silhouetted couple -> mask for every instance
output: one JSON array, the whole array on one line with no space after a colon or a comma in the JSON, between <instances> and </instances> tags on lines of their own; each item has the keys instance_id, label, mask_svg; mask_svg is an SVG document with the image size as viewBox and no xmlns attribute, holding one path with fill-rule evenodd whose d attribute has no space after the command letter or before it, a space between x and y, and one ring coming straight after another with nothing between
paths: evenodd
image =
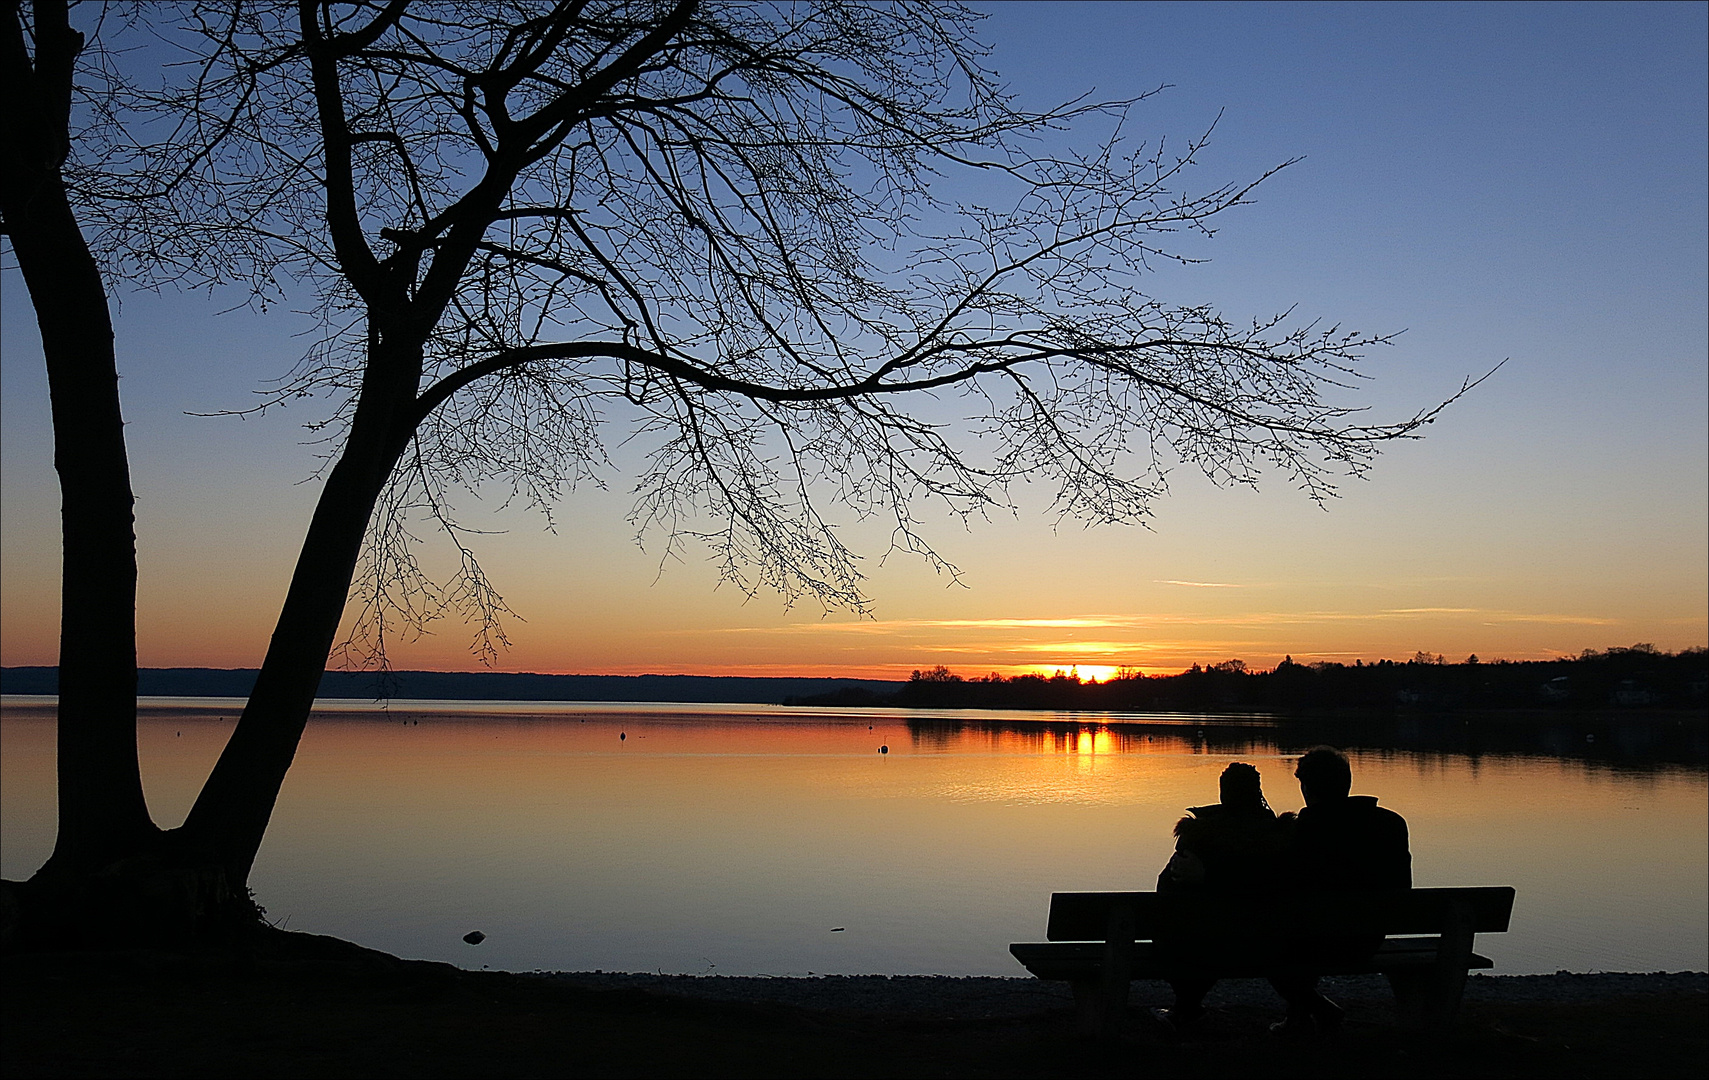
<instances>
[{"instance_id":1,"label":"silhouetted couple","mask_svg":"<svg viewBox=\"0 0 1709 1080\"><path fill-rule=\"evenodd\" d=\"M1175 825L1176 851L1158 878L1158 891L1234 897L1301 896L1330 891L1404 890L1411 887L1411 864L1406 823L1400 815L1378 806L1375 796L1351 796L1351 769L1347 758L1335 748L1320 745L1301 756L1295 771L1306 806L1300 812L1275 815L1263 796L1259 772L1249 763L1231 763L1220 776L1220 803L1193 808ZM1330 1029L1341 1023L1342 1010L1317 990L1318 968L1368 959L1381 943L1381 937L1252 940L1250 927L1231 926L1224 941L1159 946L1176 950L1183 973L1171 981L1176 1003L1157 1015L1178 1032L1194 1026L1204 1013L1202 1002L1214 981L1188 973L1195 966L1220 966L1263 950L1271 984L1287 1003L1287 1018L1271 1027L1280 1035L1299 1036Z\"/></svg>"}]
</instances>

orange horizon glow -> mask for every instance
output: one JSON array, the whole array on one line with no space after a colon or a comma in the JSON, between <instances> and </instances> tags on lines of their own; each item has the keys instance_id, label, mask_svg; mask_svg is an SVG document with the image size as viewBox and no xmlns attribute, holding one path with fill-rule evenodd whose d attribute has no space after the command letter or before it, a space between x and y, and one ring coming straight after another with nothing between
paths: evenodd
<instances>
[{"instance_id":1,"label":"orange horizon glow","mask_svg":"<svg viewBox=\"0 0 1709 1080\"><path fill-rule=\"evenodd\" d=\"M541 598L529 606L527 622L511 628L512 645L489 669L470 653L466 628L453 624L435 625L435 632L392 646L389 663L397 670L633 676L646 674L781 678L835 678L906 681L914 671L943 666L964 679L1077 673L1083 681L1107 682L1125 669L1147 675L1171 674L1237 659L1255 671L1271 670L1287 656L1299 664L1408 661L1420 650L1459 663L1475 653L1483 662L1556 660L1645 641L1671 653L1704 644L1704 618L1548 620L1492 610L1311 611L1292 621L1236 609L1217 612L1158 611L1145 615L1051 613L1051 617L849 619L782 616L736 605L642 588L628 604L568 605ZM139 663L146 668L254 669L264 657L272 604L247 606L139 604ZM54 666L58 651L57 581L38 579L28 588L8 590L0 660L5 666Z\"/></svg>"},{"instance_id":2,"label":"orange horizon glow","mask_svg":"<svg viewBox=\"0 0 1709 1080\"><path fill-rule=\"evenodd\" d=\"M821 665L698 665L678 667L655 665L620 665L604 667L482 667L477 664L448 667L394 663L393 670L453 674L495 674L603 677L662 677L836 679L907 682L914 672L928 670L938 664L847 666ZM1233 658L1214 660L1201 656L1174 664L1112 666L1065 663L1058 665L945 665L954 676L971 681L995 675L1008 679L1026 676L1049 678L1061 675L1089 683L1105 683L1126 672L1134 676L1171 676ZM1412 656L1314 656L1303 652L1291 654L1294 662L1307 665L1318 662L1375 664L1383 660L1404 663ZM1580 653L1563 651L1521 656L1479 656L1481 663L1550 661L1576 658ZM198 668L213 670L255 670L256 664L181 663L140 665L145 669ZM1273 670L1281 658L1267 664L1247 661L1250 672L1261 673ZM44 663L5 663L7 667L54 667L52 659ZM1464 657L1450 657L1448 663L1460 663ZM349 670L329 664L328 671Z\"/></svg>"}]
</instances>

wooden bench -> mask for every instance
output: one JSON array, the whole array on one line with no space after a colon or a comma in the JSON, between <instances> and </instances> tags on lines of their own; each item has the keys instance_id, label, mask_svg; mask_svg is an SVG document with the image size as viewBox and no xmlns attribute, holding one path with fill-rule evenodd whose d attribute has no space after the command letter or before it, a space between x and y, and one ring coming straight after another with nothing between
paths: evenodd
<instances>
[{"instance_id":1,"label":"wooden bench","mask_svg":"<svg viewBox=\"0 0 1709 1080\"><path fill-rule=\"evenodd\" d=\"M1056 893L1052 896L1045 942L1014 943L1009 950L1030 972L1043 979L1069 981L1074 989L1080 1032L1092 1036L1114 1031L1126 1012L1129 986L1133 979L1166 979L1183 974L1208 979L1265 977L1277 967L1270 944L1336 937L1384 938L1374 955L1361 961L1305 956L1305 963L1321 975L1386 974L1394 991L1400 1025L1415 1029L1441 1029L1450 1023L1457 1012L1468 970L1493 968L1493 961L1473 951L1474 935L1508 929L1515 892L1511 887L1417 888L1401 892L1296 894L1254 898L1135 892ZM1221 959L1193 961L1183 969L1180 946L1229 940L1230 928L1237 928L1238 941L1250 943L1249 951L1217 949Z\"/></svg>"}]
</instances>

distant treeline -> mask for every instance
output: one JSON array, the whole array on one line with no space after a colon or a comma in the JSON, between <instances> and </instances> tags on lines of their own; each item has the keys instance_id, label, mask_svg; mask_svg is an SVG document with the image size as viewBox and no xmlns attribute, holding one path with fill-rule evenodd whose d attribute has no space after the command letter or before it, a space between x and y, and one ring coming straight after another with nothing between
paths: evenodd
<instances>
[{"instance_id":1,"label":"distant treeline","mask_svg":"<svg viewBox=\"0 0 1709 1080\"><path fill-rule=\"evenodd\" d=\"M892 695L851 689L797 700L797 704L864 704L922 708L1038 709L1068 711L1284 711L1337 709L1383 710L1412 707L1431 709L1503 709L1702 708L1709 682L1709 652L1701 647L1671 654L1643 644L1550 661L1480 663L1475 656L1457 664L1421 653L1405 662L1298 664L1287 658L1272 671L1254 671L1236 659L1171 675L1123 675L1103 682L1083 681L1072 674L963 677L941 667L917 672Z\"/></svg>"},{"instance_id":2,"label":"distant treeline","mask_svg":"<svg viewBox=\"0 0 1709 1080\"><path fill-rule=\"evenodd\" d=\"M382 675L374 672L326 671L318 693L320 699L481 700L780 704L791 698L852 692L889 695L902 684L894 682L829 678L763 678L649 674L637 676L559 675L525 673L397 671ZM246 698L255 683L256 669L167 668L139 670L139 694L146 696ZM0 669L0 694L57 694L58 678L56 667L12 667Z\"/></svg>"},{"instance_id":3,"label":"distant treeline","mask_svg":"<svg viewBox=\"0 0 1709 1080\"><path fill-rule=\"evenodd\" d=\"M678 675L553 675L526 673L401 671L389 673L326 671L319 693L321 699L346 699L664 702L1017 709L1066 711L1273 712L1347 709L1372 710L1705 708L1709 676L1709 651L1699 647L1671 654L1643 644L1550 661L1448 662L1421 652L1405 662L1299 664L1287 659L1270 671L1252 670L1236 659L1168 675L1125 674L1099 683L1072 674L964 677L943 667L914 672L907 682L825 678L763 678ZM257 676L254 669L167 668L139 670L139 693L146 696L247 697ZM57 669L53 667L0 667L0 693L57 694Z\"/></svg>"}]
</instances>

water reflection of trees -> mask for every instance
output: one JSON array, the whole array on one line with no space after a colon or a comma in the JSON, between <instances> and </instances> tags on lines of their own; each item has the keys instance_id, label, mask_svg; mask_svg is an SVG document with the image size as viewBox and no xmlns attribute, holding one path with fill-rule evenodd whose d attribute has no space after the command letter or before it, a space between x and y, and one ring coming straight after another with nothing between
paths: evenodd
<instances>
[{"instance_id":1,"label":"water reflection of trees","mask_svg":"<svg viewBox=\"0 0 1709 1080\"><path fill-rule=\"evenodd\" d=\"M910 716L905 722L916 748L941 751L980 745L1004 753L1239 754L1297 753L1321 743L1362 751L1442 754L1468 757L1474 764L1482 757L1544 757L1629 770L1709 766L1709 729L1699 720L1679 716L1570 714L1502 715L1404 713L1286 719L1229 715L1160 720L1077 717L1061 718Z\"/></svg>"}]
</instances>

